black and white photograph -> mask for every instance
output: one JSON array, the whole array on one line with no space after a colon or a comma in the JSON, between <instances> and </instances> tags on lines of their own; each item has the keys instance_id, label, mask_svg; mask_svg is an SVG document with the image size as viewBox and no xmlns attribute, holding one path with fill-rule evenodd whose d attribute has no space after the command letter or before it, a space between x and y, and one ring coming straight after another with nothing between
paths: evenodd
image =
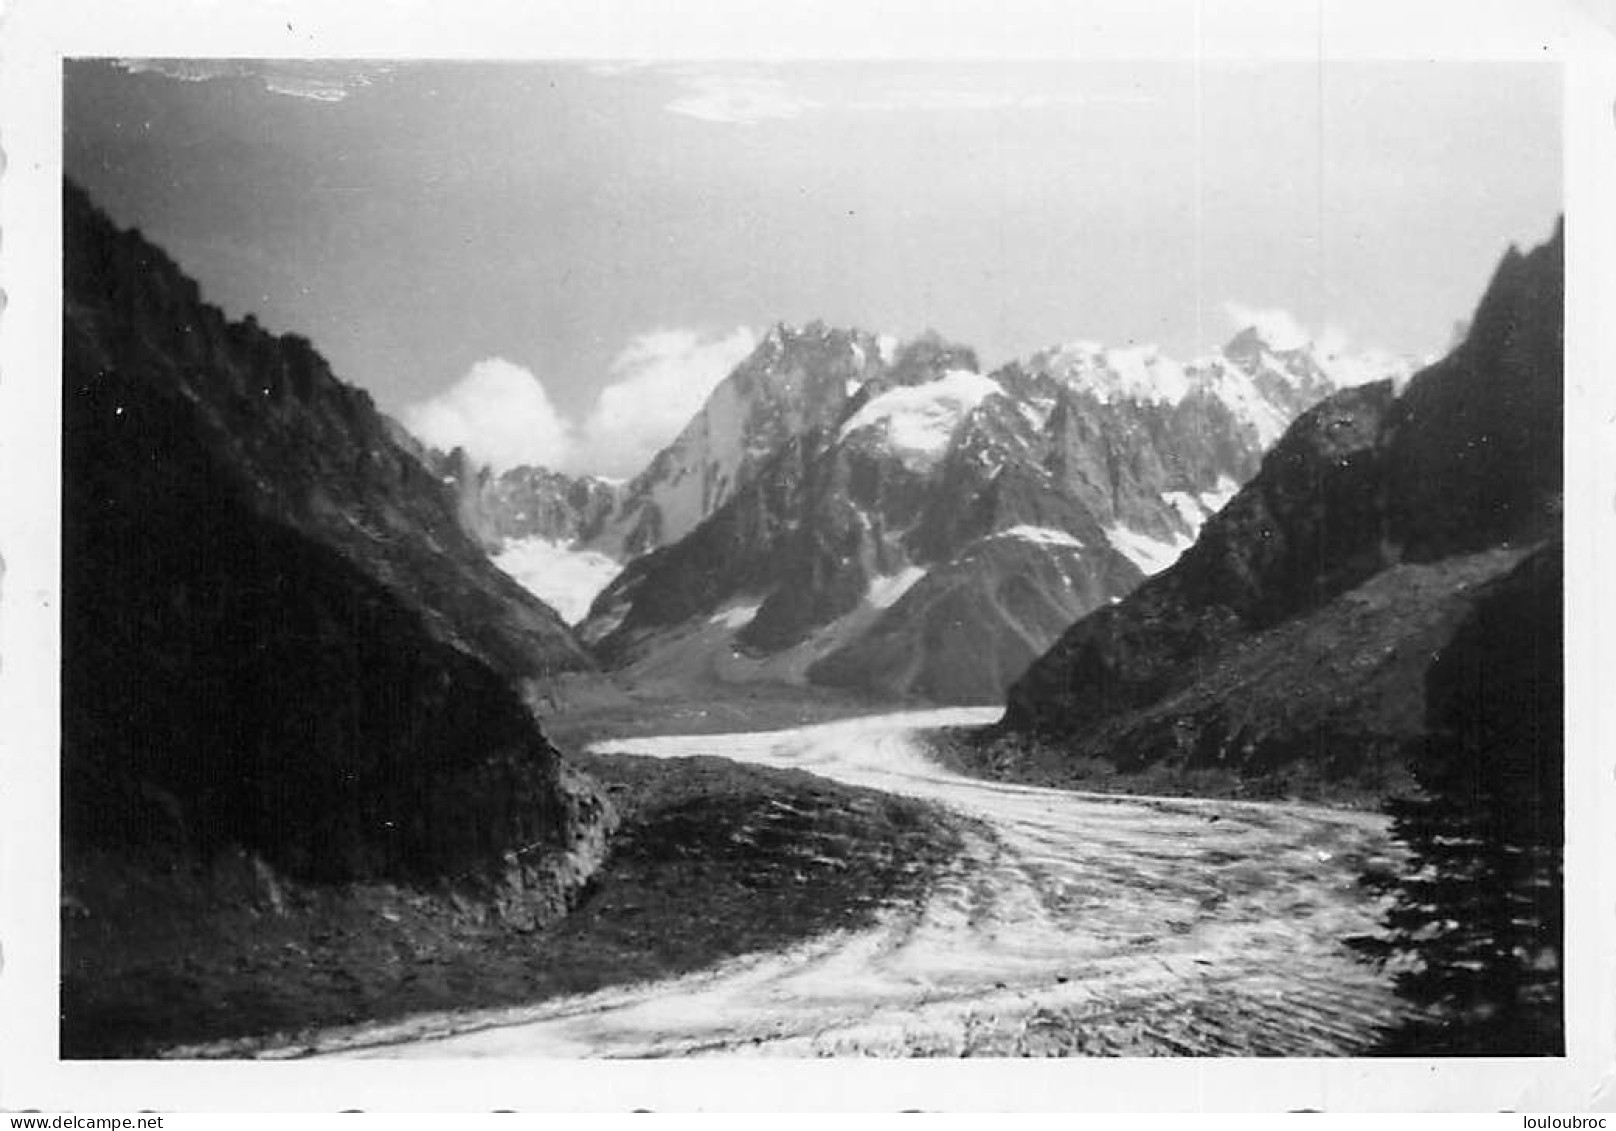
<instances>
[{"instance_id":1,"label":"black and white photograph","mask_svg":"<svg viewBox=\"0 0 1616 1131\"><path fill-rule=\"evenodd\" d=\"M1566 560L1594 561L1569 484L1597 353L1571 344L1567 278L1589 207L1569 184L1578 72L1563 43L1435 54L1329 50L1324 5L1173 6L1180 50L946 52L833 45L796 51L651 52L620 28L574 48L353 50L354 33L298 51L295 22L269 18L262 50L103 50L95 33L57 58L51 184L54 309L35 317L8 274L9 321L43 326L57 355L5 381L56 407L31 428L49 477L55 583L36 610L7 524L5 599L57 631L47 665L7 648L4 673L51 683L49 732L7 742L47 818L8 854L50 860L53 926L5 954L55 962L39 992L60 1067L292 1063L336 1081L363 1059L408 1072L484 1060L560 1076L596 1062L751 1064L1066 1061L1071 1082L1118 1062L1357 1065L1355 1080L1429 1061L1451 1110L1480 1064L1507 1062L1544 1111L1593 1102L1587 1064L1607 1052L1611 957L1567 889L1610 844L1586 822L1611 785L1588 730L1567 725L1576 633ZM1361 1084L1271 1106L1350 1110L1422 1099ZM1318 32L1312 53L1229 49L1269 20ZM27 494L32 472L9 446L6 479ZM1194 1104L1141 1089L1133 1106Z\"/></svg>"}]
</instances>

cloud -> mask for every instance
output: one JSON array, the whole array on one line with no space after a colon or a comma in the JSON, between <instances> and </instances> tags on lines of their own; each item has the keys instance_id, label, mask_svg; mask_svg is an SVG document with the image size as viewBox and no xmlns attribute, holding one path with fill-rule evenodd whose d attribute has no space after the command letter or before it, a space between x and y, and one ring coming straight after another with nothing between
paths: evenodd
<instances>
[{"instance_id":1,"label":"cloud","mask_svg":"<svg viewBox=\"0 0 1616 1131\"><path fill-rule=\"evenodd\" d=\"M712 338L687 329L658 330L638 336L615 358L610 371L612 380L601 392L583 427L575 464L601 475L625 475L639 472L660 449L673 440L705 402L714 387L754 350L757 341L750 328L740 327L726 335Z\"/></svg>"},{"instance_id":2,"label":"cloud","mask_svg":"<svg viewBox=\"0 0 1616 1131\"><path fill-rule=\"evenodd\" d=\"M356 86L369 85L369 80L353 82L344 77L330 78L302 75L263 75L265 89L272 93L325 102L343 102Z\"/></svg>"},{"instance_id":3,"label":"cloud","mask_svg":"<svg viewBox=\"0 0 1616 1131\"><path fill-rule=\"evenodd\" d=\"M751 72L703 71L680 73L680 80L689 93L665 105L668 111L711 122L747 125L754 125L762 121L795 118L810 110L822 108L823 103L789 92L784 81Z\"/></svg>"},{"instance_id":4,"label":"cloud","mask_svg":"<svg viewBox=\"0 0 1616 1131\"><path fill-rule=\"evenodd\" d=\"M477 362L458 382L436 395L404 407L400 422L422 442L444 451L462 446L475 460L501 471L526 464L564 471L622 478L637 473L682 430L716 387L757 345L751 329L740 327L725 335L706 335L690 329L662 329L638 335L612 360L607 381L583 422L568 418L554 406L541 380L526 368L498 357Z\"/></svg>"},{"instance_id":5,"label":"cloud","mask_svg":"<svg viewBox=\"0 0 1616 1131\"><path fill-rule=\"evenodd\" d=\"M221 77L235 77L242 73L240 63L230 60L194 59L149 59L126 58L114 60L114 65L132 74L155 73L174 80L188 82L200 82Z\"/></svg>"},{"instance_id":6,"label":"cloud","mask_svg":"<svg viewBox=\"0 0 1616 1131\"><path fill-rule=\"evenodd\" d=\"M445 451L460 446L476 459L500 471L527 463L554 468L569 466L575 454L574 427L555 407L542 383L529 370L499 357L476 362L462 379L438 395L407 406L401 413L402 423L423 442Z\"/></svg>"},{"instance_id":7,"label":"cloud","mask_svg":"<svg viewBox=\"0 0 1616 1131\"><path fill-rule=\"evenodd\" d=\"M846 103L848 109L892 112L915 111L979 111L1017 109L1036 109L1052 105L1081 104L1081 97L1014 93L1005 91L929 88L925 89L896 89L876 97Z\"/></svg>"},{"instance_id":8,"label":"cloud","mask_svg":"<svg viewBox=\"0 0 1616 1131\"><path fill-rule=\"evenodd\" d=\"M584 69L592 75L609 78L638 73L654 68L657 64L651 61L641 60L605 60L587 64Z\"/></svg>"},{"instance_id":9,"label":"cloud","mask_svg":"<svg viewBox=\"0 0 1616 1131\"><path fill-rule=\"evenodd\" d=\"M358 89L371 85L394 69L390 64L312 60L153 59L123 58L114 63L131 74L155 73L177 81L202 82L217 79L251 79L259 82L271 93L325 102L343 101Z\"/></svg>"},{"instance_id":10,"label":"cloud","mask_svg":"<svg viewBox=\"0 0 1616 1131\"><path fill-rule=\"evenodd\" d=\"M1133 93L1099 94L1073 89L1068 85L1029 83L1027 76L997 73L987 76L959 75L942 85L899 72L891 76L875 76L864 70L850 77L840 73L833 79L795 74L790 78L759 66L681 65L663 69L685 92L664 106L668 111L710 122L750 126L771 120L790 120L817 112L905 113L919 112L1027 111L1055 107L1153 101ZM645 69L645 64L597 64L591 73L608 78Z\"/></svg>"},{"instance_id":11,"label":"cloud","mask_svg":"<svg viewBox=\"0 0 1616 1131\"><path fill-rule=\"evenodd\" d=\"M1126 105L1153 104L1155 99L1137 95L1096 95L1070 90L1017 90L986 87L970 88L962 87L895 87L869 98L851 100L841 103L839 109L890 112L923 111L982 111L1033 110L1067 106Z\"/></svg>"}]
</instances>

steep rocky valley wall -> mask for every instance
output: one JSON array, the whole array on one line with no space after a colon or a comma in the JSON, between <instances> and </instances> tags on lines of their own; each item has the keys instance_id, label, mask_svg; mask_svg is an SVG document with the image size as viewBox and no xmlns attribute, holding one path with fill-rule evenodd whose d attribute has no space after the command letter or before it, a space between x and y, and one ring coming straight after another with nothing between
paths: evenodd
<instances>
[{"instance_id":1,"label":"steep rocky valley wall","mask_svg":"<svg viewBox=\"0 0 1616 1131\"><path fill-rule=\"evenodd\" d=\"M1343 391L1302 416L1265 457L1260 471L1173 566L1118 603L1080 620L1014 685L998 736L1001 772L1070 781L1090 770L1211 775L1286 790L1301 784L1323 793L1355 788L1372 798L1410 785L1403 763L1409 746L1426 733L1425 672L1476 604L1528 556L1557 541L1561 524L1563 376L1563 229L1527 255L1511 249L1489 284L1465 339L1446 358L1415 376L1400 396L1386 383Z\"/></svg>"},{"instance_id":2,"label":"steep rocky valley wall","mask_svg":"<svg viewBox=\"0 0 1616 1131\"><path fill-rule=\"evenodd\" d=\"M208 886L218 860L248 857L263 889L383 884L439 893L520 928L561 915L599 862L613 812L593 782L566 764L538 728L518 689L524 680L592 665L554 613L493 569L460 529L441 486L394 442L366 396L338 382L305 340L226 320L164 254L134 232L121 232L71 186L66 197L63 404L62 776L64 915L102 929L121 912L111 875L150 887L140 923L161 922L167 896ZM96 980L98 954L82 931L65 929L64 985Z\"/></svg>"}]
</instances>

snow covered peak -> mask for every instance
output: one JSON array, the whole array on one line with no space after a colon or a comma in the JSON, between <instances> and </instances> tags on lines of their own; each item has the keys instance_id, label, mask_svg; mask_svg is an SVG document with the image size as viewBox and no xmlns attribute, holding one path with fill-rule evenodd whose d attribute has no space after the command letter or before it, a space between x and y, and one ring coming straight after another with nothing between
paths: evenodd
<instances>
[{"instance_id":1,"label":"snow covered peak","mask_svg":"<svg viewBox=\"0 0 1616 1131\"><path fill-rule=\"evenodd\" d=\"M995 380L967 369L951 369L927 383L895 387L870 399L840 427L838 441L862 430L882 429L886 445L911 466L928 466L944 455L951 439L964 417L987 397L1004 392Z\"/></svg>"},{"instance_id":2,"label":"snow covered peak","mask_svg":"<svg viewBox=\"0 0 1616 1131\"><path fill-rule=\"evenodd\" d=\"M1250 375L1262 373L1278 378L1290 386L1299 388L1315 382L1325 374L1318 360L1320 351L1316 345L1298 333L1279 333L1251 325L1237 334L1224 347L1216 359L1231 365Z\"/></svg>"},{"instance_id":3,"label":"snow covered peak","mask_svg":"<svg viewBox=\"0 0 1616 1131\"><path fill-rule=\"evenodd\" d=\"M1026 369L1107 405L1122 403L1177 405L1194 392L1221 402L1237 418L1252 426L1264 447L1274 442L1298 413L1337 389L1407 372L1411 366L1379 353L1350 354L1338 349L1330 351L1306 339L1306 332L1282 324L1252 324L1235 335L1221 351L1184 366L1150 344L1110 347L1082 339L1033 355Z\"/></svg>"},{"instance_id":4,"label":"snow covered peak","mask_svg":"<svg viewBox=\"0 0 1616 1131\"><path fill-rule=\"evenodd\" d=\"M1178 403L1190 390L1189 378L1183 366L1163 354L1157 346L1147 344L1109 349L1091 341L1075 341L1034 357L1032 366L1056 378L1075 391L1088 393L1104 404L1128 400L1152 403Z\"/></svg>"},{"instance_id":5,"label":"snow covered peak","mask_svg":"<svg viewBox=\"0 0 1616 1131\"><path fill-rule=\"evenodd\" d=\"M1305 387L1320 377L1336 388L1347 388L1382 379L1404 380L1415 366L1411 359L1397 357L1380 350L1349 352L1329 335L1322 341L1312 339L1297 327L1251 325L1237 333L1221 351L1223 357L1239 365L1248 372L1265 371L1284 377L1299 387Z\"/></svg>"},{"instance_id":6,"label":"snow covered peak","mask_svg":"<svg viewBox=\"0 0 1616 1131\"><path fill-rule=\"evenodd\" d=\"M1227 408L1236 419L1244 422L1253 428L1262 447L1268 448L1280 437L1303 405L1278 403L1262 389L1250 370L1227 362L1219 357L1195 366L1194 371L1197 387Z\"/></svg>"}]
</instances>

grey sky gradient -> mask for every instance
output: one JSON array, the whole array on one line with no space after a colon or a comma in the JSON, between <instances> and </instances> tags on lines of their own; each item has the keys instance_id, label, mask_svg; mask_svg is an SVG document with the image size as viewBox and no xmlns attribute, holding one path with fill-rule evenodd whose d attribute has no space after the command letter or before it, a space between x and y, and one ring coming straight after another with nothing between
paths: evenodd
<instances>
[{"instance_id":1,"label":"grey sky gradient","mask_svg":"<svg viewBox=\"0 0 1616 1131\"><path fill-rule=\"evenodd\" d=\"M535 375L577 436L563 464L623 473L631 441L588 423L605 385L625 380L647 342L717 342L733 354L738 328L819 319L905 335L930 327L977 346L990 365L1071 338L1154 343L1185 359L1221 344L1234 329L1226 304L1287 310L1316 333L1343 333L1350 344L1425 357L1442 349L1506 246L1546 238L1561 207L1560 69L1521 63L795 63L779 65L152 63L85 61L67 64L65 166L112 214L163 244L229 313L309 335L343 375L396 414L457 384L477 363L499 357Z\"/></svg>"}]
</instances>

